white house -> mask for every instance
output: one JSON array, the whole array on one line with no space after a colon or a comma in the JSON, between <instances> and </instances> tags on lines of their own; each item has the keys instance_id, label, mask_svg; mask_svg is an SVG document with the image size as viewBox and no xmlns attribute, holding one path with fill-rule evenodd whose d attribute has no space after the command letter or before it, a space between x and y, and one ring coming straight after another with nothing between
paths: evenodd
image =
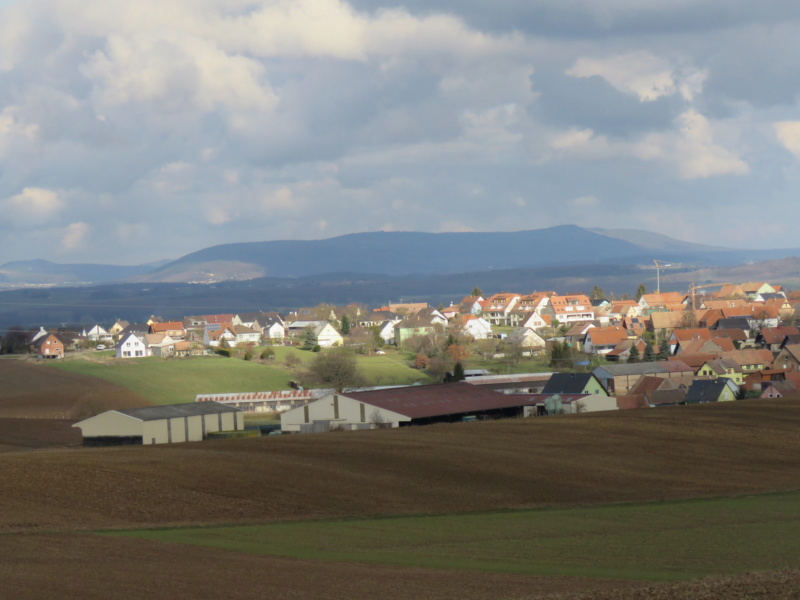
<instances>
[{"instance_id":1,"label":"white house","mask_svg":"<svg viewBox=\"0 0 800 600\"><path fill-rule=\"evenodd\" d=\"M96 325L90 329L86 332L84 332L84 336L91 341L95 342L102 341L112 341L112 336L109 332L99 325Z\"/></svg>"},{"instance_id":2,"label":"white house","mask_svg":"<svg viewBox=\"0 0 800 600\"><path fill-rule=\"evenodd\" d=\"M492 334L492 328L490 323L483 318L472 315L467 315L462 317L463 321L461 331L465 334L472 336L473 339L477 340L489 338Z\"/></svg>"},{"instance_id":3,"label":"white house","mask_svg":"<svg viewBox=\"0 0 800 600\"><path fill-rule=\"evenodd\" d=\"M518 327L508 334L507 338L506 338L509 343L518 345L521 348L528 350L543 349L546 345L546 340L535 331L529 327Z\"/></svg>"},{"instance_id":4,"label":"white house","mask_svg":"<svg viewBox=\"0 0 800 600\"><path fill-rule=\"evenodd\" d=\"M343 338L339 333L331 324L326 322L326 323L316 326L313 330L315 336L317 340L317 344L322 347L326 347L339 346L343 345Z\"/></svg>"},{"instance_id":5,"label":"white house","mask_svg":"<svg viewBox=\"0 0 800 600\"><path fill-rule=\"evenodd\" d=\"M257 344L261 338L261 331L242 325L236 325L232 327L235 338L234 345L249 343Z\"/></svg>"},{"instance_id":6,"label":"white house","mask_svg":"<svg viewBox=\"0 0 800 600\"><path fill-rule=\"evenodd\" d=\"M145 357L153 355L145 341L145 334L137 334L132 332L122 337L119 342L115 345L115 354L116 358L124 358Z\"/></svg>"}]
</instances>

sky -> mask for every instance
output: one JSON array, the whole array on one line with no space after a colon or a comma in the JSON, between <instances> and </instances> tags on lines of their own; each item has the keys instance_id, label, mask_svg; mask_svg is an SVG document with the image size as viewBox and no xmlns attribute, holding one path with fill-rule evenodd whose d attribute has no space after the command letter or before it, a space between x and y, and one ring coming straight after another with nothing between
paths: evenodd
<instances>
[{"instance_id":1,"label":"sky","mask_svg":"<svg viewBox=\"0 0 800 600\"><path fill-rule=\"evenodd\" d=\"M796 246L800 182L800 4L794 0L494 0L350 0L0 0L0 262L38 258L61 262L142 263L181 256L204 247L230 242L324 238L361 231L511 231L571 224L588 227L643 229L694 242L731 247L767 248Z\"/></svg>"}]
</instances>

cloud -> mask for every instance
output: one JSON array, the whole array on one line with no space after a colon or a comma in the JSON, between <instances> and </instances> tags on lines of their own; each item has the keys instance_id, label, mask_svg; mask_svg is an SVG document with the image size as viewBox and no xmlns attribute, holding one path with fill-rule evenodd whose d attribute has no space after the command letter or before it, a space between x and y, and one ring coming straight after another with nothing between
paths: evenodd
<instances>
[{"instance_id":1,"label":"cloud","mask_svg":"<svg viewBox=\"0 0 800 600\"><path fill-rule=\"evenodd\" d=\"M661 97L678 93L686 100L691 100L700 92L707 75L704 71L691 68L681 70L674 67L670 61L658 57L646 51L636 51L602 59L590 58L580 58L566 73L571 76L579 78L598 76L605 80L621 92L634 95L642 102L651 102Z\"/></svg>"},{"instance_id":2,"label":"cloud","mask_svg":"<svg viewBox=\"0 0 800 600\"><path fill-rule=\"evenodd\" d=\"M635 146L635 152L638 157L645 160L663 160L674 164L681 178L691 180L723 175L744 175L750 172L749 165L733 152L715 143L713 129L707 118L693 110L688 110L679 116L676 121L679 127L677 132L650 135Z\"/></svg>"},{"instance_id":3,"label":"cloud","mask_svg":"<svg viewBox=\"0 0 800 600\"><path fill-rule=\"evenodd\" d=\"M773 128L780 142L786 150L792 153L796 158L800 159L800 121L781 121L773 124Z\"/></svg>"},{"instance_id":4,"label":"cloud","mask_svg":"<svg viewBox=\"0 0 800 600\"><path fill-rule=\"evenodd\" d=\"M17 226L26 227L32 227L45 224L53 219L64 207L64 203L58 192L42 188L29 187L22 190L22 192L6 199L3 203L4 209Z\"/></svg>"},{"instance_id":5,"label":"cloud","mask_svg":"<svg viewBox=\"0 0 800 600\"><path fill-rule=\"evenodd\" d=\"M64 231L61 241L61 248L66 251L74 251L86 243L91 228L87 223L81 222L75 222L67 226Z\"/></svg>"},{"instance_id":6,"label":"cloud","mask_svg":"<svg viewBox=\"0 0 800 600\"><path fill-rule=\"evenodd\" d=\"M14 257L29 258L32 239L43 254L56 257L69 230L72 259L95 260L99 248L110 262L133 263L177 256L215 243L328 236L382 228L436 231L443 227L496 230L561 224L592 213L583 224L609 227L670 226L646 215L723 199L733 216L757 194L779 208L787 223L799 217L787 150L797 155L796 115L800 90L800 68L793 64L800 37L800 5L784 0L715 2L708 0L586 2L581 0L480 3L475 0L140 0L33 0L0 7L0 204L7 218L0 223ZM167 235L152 222L181 223ZM703 231L704 223L687 221L687 230ZM714 243L725 245L723 222Z\"/></svg>"}]
</instances>

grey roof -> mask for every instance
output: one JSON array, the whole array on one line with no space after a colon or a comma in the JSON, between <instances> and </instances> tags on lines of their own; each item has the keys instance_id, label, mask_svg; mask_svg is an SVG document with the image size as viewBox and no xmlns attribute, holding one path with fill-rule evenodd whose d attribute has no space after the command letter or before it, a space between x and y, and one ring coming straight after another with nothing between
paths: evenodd
<instances>
[{"instance_id":1,"label":"grey roof","mask_svg":"<svg viewBox=\"0 0 800 600\"><path fill-rule=\"evenodd\" d=\"M543 389L543 394L580 394L595 376L593 373L553 373Z\"/></svg>"},{"instance_id":2,"label":"grey roof","mask_svg":"<svg viewBox=\"0 0 800 600\"><path fill-rule=\"evenodd\" d=\"M724 378L719 378L711 380L695 380L687 391L684 400L686 404L716 402L725 387L729 385L731 380Z\"/></svg>"},{"instance_id":3,"label":"grey roof","mask_svg":"<svg viewBox=\"0 0 800 600\"><path fill-rule=\"evenodd\" d=\"M630 363L611 365L605 365L595 368L593 372L600 379L619 376L630 375L639 375L656 373L673 372L693 371L693 369L681 361L654 361L656 362L634 363Z\"/></svg>"},{"instance_id":4,"label":"grey roof","mask_svg":"<svg viewBox=\"0 0 800 600\"><path fill-rule=\"evenodd\" d=\"M196 402L181 404L162 406L133 408L113 411L129 416L142 421L149 421L173 418L178 418L209 414L215 414L231 412L237 412L241 409L213 401L207 402Z\"/></svg>"}]
</instances>

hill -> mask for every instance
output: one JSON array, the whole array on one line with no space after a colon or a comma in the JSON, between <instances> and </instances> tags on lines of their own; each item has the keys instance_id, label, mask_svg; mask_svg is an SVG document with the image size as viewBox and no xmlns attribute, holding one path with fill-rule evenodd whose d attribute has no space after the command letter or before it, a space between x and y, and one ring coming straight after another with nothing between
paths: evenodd
<instances>
[{"instance_id":1,"label":"hill","mask_svg":"<svg viewBox=\"0 0 800 600\"><path fill-rule=\"evenodd\" d=\"M163 265L165 261L143 265L129 266L98 264L61 264L39 259L33 260L8 262L0 266L0 282L7 286L15 286L24 284L69 285L97 283L103 283L115 281L148 273Z\"/></svg>"},{"instance_id":2,"label":"hill","mask_svg":"<svg viewBox=\"0 0 800 600\"><path fill-rule=\"evenodd\" d=\"M151 405L143 397L119 385L84 375L52 369L47 365L30 360L2 359L0 363L0 418L79 420L107 410Z\"/></svg>"}]
</instances>

